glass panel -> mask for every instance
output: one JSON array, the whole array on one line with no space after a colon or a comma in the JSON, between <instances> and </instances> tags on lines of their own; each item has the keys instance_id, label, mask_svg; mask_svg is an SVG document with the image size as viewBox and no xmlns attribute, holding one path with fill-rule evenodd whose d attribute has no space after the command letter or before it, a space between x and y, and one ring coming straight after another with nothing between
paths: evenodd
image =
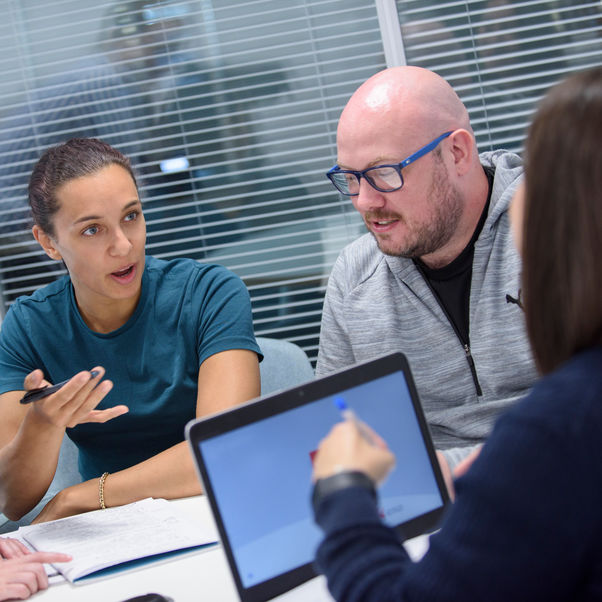
<instances>
[{"instance_id":1,"label":"glass panel","mask_svg":"<svg viewBox=\"0 0 602 602\"><path fill-rule=\"evenodd\" d=\"M507 149L517 152L521 151L526 128L537 101L548 88L570 72L600 63L602 56L602 4L598 2L576 2L572 0L536 1L485 0L465 2L436 2L432 0L398 0L397 5L407 63L435 70L452 85L468 108L480 150Z\"/></svg>"},{"instance_id":2,"label":"glass panel","mask_svg":"<svg viewBox=\"0 0 602 602\"><path fill-rule=\"evenodd\" d=\"M358 235L362 227L349 201L342 200L323 174L336 162L336 122L343 105L360 82L385 65L375 8L361 0L320 0L285 3L274 0L107 1L77 0L2 0L4 19L0 27L0 101L0 258L2 313L19 294L25 294L63 274L63 267L44 256L31 238L25 188L32 165L45 147L75 136L99 136L130 155L137 171L148 225L147 253L164 258L181 256L224 264L243 278L251 293L257 334L292 339L315 357L325 282L339 250Z\"/></svg>"}]
</instances>

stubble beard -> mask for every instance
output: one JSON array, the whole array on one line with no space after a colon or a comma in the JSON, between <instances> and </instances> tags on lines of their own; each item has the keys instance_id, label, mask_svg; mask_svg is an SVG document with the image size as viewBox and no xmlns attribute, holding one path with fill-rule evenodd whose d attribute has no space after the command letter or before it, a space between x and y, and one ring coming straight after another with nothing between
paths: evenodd
<instances>
[{"instance_id":1,"label":"stubble beard","mask_svg":"<svg viewBox=\"0 0 602 602\"><path fill-rule=\"evenodd\" d=\"M380 219L390 219L395 218L405 223L408 233L404 241L397 243L386 236L377 236L372 233L381 252L389 256L409 258L418 258L434 253L448 243L456 231L462 214L462 198L458 190L451 185L442 161L438 160L435 164L432 183L428 192L428 197L432 210L431 217L428 221L414 225L410 224L400 215L372 213L370 217Z\"/></svg>"}]
</instances>

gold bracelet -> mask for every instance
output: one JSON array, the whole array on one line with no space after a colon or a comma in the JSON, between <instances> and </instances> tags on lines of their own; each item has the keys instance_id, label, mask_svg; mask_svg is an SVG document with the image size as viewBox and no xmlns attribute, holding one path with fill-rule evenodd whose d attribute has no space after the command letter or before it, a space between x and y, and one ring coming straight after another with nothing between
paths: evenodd
<instances>
[{"instance_id":1,"label":"gold bracelet","mask_svg":"<svg viewBox=\"0 0 602 602\"><path fill-rule=\"evenodd\" d=\"M104 510L106 507L104 499L104 486L106 479L109 474L108 472L104 472L100 478L99 483L99 495L100 509Z\"/></svg>"}]
</instances>

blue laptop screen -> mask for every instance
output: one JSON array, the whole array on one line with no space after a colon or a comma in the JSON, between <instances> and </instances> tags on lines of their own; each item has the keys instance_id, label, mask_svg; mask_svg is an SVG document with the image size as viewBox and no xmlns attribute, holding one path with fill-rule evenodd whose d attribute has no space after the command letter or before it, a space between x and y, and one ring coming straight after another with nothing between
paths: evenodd
<instances>
[{"instance_id":1,"label":"blue laptop screen","mask_svg":"<svg viewBox=\"0 0 602 602\"><path fill-rule=\"evenodd\" d=\"M328 396L207 439L200 443L200 449L243 586L249 587L314 560L321 534L313 521L310 502L312 458L321 440L341 417L334 403L334 396ZM440 507L443 503L431 465L403 372L398 371L338 393L362 420L374 428L387 442L397 459L396 467L379 491L379 508L384 521L393 526Z\"/></svg>"}]
</instances>

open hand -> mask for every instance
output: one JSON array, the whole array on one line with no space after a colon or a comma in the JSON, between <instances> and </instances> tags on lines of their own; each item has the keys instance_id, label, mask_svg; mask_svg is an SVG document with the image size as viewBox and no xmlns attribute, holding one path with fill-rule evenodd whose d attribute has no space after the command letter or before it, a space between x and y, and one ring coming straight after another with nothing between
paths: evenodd
<instances>
[{"instance_id":1,"label":"open hand","mask_svg":"<svg viewBox=\"0 0 602 602\"><path fill-rule=\"evenodd\" d=\"M105 372L102 367L97 367L93 369L99 373L92 379L90 372L86 371L81 372L72 377L66 384L53 394L32 403L33 409L38 417L58 427L73 427L79 424L91 422L102 423L123 414L129 410L126 405L120 405L104 410L96 410L95 408L114 386L110 380L101 381ZM43 387L49 384L43 377L42 371L38 369L30 373L25 379L24 385L26 390Z\"/></svg>"}]
</instances>

